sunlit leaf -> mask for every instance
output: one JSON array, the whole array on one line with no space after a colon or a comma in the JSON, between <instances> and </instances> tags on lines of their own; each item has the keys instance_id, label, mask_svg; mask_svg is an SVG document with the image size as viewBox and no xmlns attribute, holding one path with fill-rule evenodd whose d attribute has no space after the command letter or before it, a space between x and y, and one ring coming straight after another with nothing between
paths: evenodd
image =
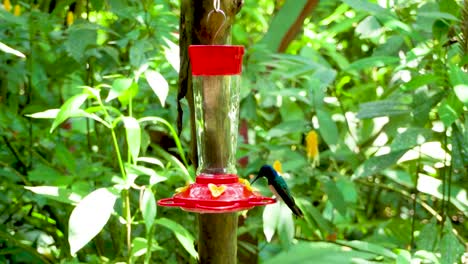
<instances>
[{"instance_id":1,"label":"sunlit leaf","mask_svg":"<svg viewBox=\"0 0 468 264\"><path fill-rule=\"evenodd\" d=\"M127 116L122 118L123 121L126 133L127 144L131 155L133 160L135 161L139 158L138 157L140 151L141 137L141 129L138 122L135 118Z\"/></svg>"},{"instance_id":2,"label":"sunlit leaf","mask_svg":"<svg viewBox=\"0 0 468 264\"><path fill-rule=\"evenodd\" d=\"M92 192L82 199L79 204L75 207L70 216L68 228L69 228L68 235L68 240L70 244L70 253L73 255L83 247L100 232L107 222L111 215L117 197L109 188L101 188Z\"/></svg>"},{"instance_id":3,"label":"sunlit leaf","mask_svg":"<svg viewBox=\"0 0 468 264\"><path fill-rule=\"evenodd\" d=\"M24 54L17 50L10 47L2 42L0 42L0 51L2 51L6 53L12 54L18 57L22 58L26 58L26 56Z\"/></svg>"},{"instance_id":4,"label":"sunlit leaf","mask_svg":"<svg viewBox=\"0 0 468 264\"><path fill-rule=\"evenodd\" d=\"M71 190L64 188L66 187L48 186L25 186L24 188L28 190L37 194L42 195L53 200L69 204L76 204L80 202L82 198L82 196Z\"/></svg>"},{"instance_id":5,"label":"sunlit leaf","mask_svg":"<svg viewBox=\"0 0 468 264\"><path fill-rule=\"evenodd\" d=\"M194 247L194 238L184 227L177 223L169 219L165 218L160 218L156 220L156 224L161 225L169 229L174 232L175 235L178 240L182 245L187 252L194 258L198 258L198 254Z\"/></svg>"},{"instance_id":6,"label":"sunlit leaf","mask_svg":"<svg viewBox=\"0 0 468 264\"><path fill-rule=\"evenodd\" d=\"M399 150L401 151L392 152L379 156L372 157L368 159L360 166L356 169L351 179L356 179L362 177L370 176L383 170L391 166L396 164L399 159L405 154L407 150Z\"/></svg>"},{"instance_id":7,"label":"sunlit leaf","mask_svg":"<svg viewBox=\"0 0 468 264\"><path fill-rule=\"evenodd\" d=\"M140 199L140 210L142 214L145 224L147 232L150 230L155 220L157 211L156 202L153 194L151 190L146 188L142 191Z\"/></svg>"},{"instance_id":8,"label":"sunlit leaf","mask_svg":"<svg viewBox=\"0 0 468 264\"><path fill-rule=\"evenodd\" d=\"M358 260L369 260L374 258L378 255L371 253L352 250L348 247L344 247L339 245L323 242L300 242L290 247L287 251L281 252L264 263L270 264L299 263L335 263L346 264L357 263Z\"/></svg>"},{"instance_id":9,"label":"sunlit leaf","mask_svg":"<svg viewBox=\"0 0 468 264\"><path fill-rule=\"evenodd\" d=\"M268 243L269 242L270 242L272 238L276 231L278 225L279 217L281 209L281 206L278 202L264 207L262 219L263 217L263 232Z\"/></svg>"},{"instance_id":10,"label":"sunlit leaf","mask_svg":"<svg viewBox=\"0 0 468 264\"><path fill-rule=\"evenodd\" d=\"M33 118L53 119L56 118L60 110L61 109L51 109L41 112L39 112L27 115L26 116Z\"/></svg>"},{"instance_id":11,"label":"sunlit leaf","mask_svg":"<svg viewBox=\"0 0 468 264\"><path fill-rule=\"evenodd\" d=\"M79 94L70 98L63 104L58 113L54 121L50 130L50 132L53 132L58 126L69 118L76 114L81 106L87 99L89 95L87 94Z\"/></svg>"},{"instance_id":12,"label":"sunlit leaf","mask_svg":"<svg viewBox=\"0 0 468 264\"><path fill-rule=\"evenodd\" d=\"M169 91L169 85L165 78L158 72L151 70L146 70L145 75L147 81L149 85L160 101L161 104L164 108Z\"/></svg>"}]
</instances>

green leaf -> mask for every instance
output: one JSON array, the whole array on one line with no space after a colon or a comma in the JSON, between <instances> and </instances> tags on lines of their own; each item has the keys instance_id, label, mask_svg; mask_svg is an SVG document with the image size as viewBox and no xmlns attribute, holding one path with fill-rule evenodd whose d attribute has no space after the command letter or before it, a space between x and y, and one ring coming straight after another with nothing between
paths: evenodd
<instances>
[{"instance_id":1,"label":"green leaf","mask_svg":"<svg viewBox=\"0 0 468 264\"><path fill-rule=\"evenodd\" d=\"M428 129L421 128L415 127L410 127L402 133L398 134L392 142L391 147L392 152L409 149L422 144L431 140L432 138L432 130Z\"/></svg>"},{"instance_id":2,"label":"green leaf","mask_svg":"<svg viewBox=\"0 0 468 264\"><path fill-rule=\"evenodd\" d=\"M461 255L465 252L465 247L458 239L454 234L452 228L451 221L448 217L445 222L443 231L443 235L440 242L441 264L447 264L460 263L461 259Z\"/></svg>"},{"instance_id":3,"label":"green leaf","mask_svg":"<svg viewBox=\"0 0 468 264\"><path fill-rule=\"evenodd\" d=\"M345 70L347 71L358 70L362 70L370 68L379 67L389 67L397 64L401 61L398 57L388 56L373 56L371 57L370 57L359 59L351 63Z\"/></svg>"},{"instance_id":4,"label":"green leaf","mask_svg":"<svg viewBox=\"0 0 468 264\"><path fill-rule=\"evenodd\" d=\"M357 114L357 118L363 119L379 117L384 116L390 116L406 114L410 112L409 105L394 99L392 100L383 100L364 103L359 105L359 110Z\"/></svg>"},{"instance_id":5,"label":"green leaf","mask_svg":"<svg viewBox=\"0 0 468 264\"><path fill-rule=\"evenodd\" d=\"M412 263L411 258L411 253L406 250L402 250L400 249L397 256L396 260L396 264L410 264Z\"/></svg>"},{"instance_id":6,"label":"green leaf","mask_svg":"<svg viewBox=\"0 0 468 264\"><path fill-rule=\"evenodd\" d=\"M147 232L149 232L155 220L157 211L156 202L153 194L151 190L146 188L142 191L140 199L140 210L142 214L145 224Z\"/></svg>"},{"instance_id":7,"label":"green leaf","mask_svg":"<svg viewBox=\"0 0 468 264\"><path fill-rule=\"evenodd\" d=\"M399 150L401 151L392 152L379 156L375 156L365 161L362 165L358 167L352 177L353 181L358 178L370 176L380 172L385 169L391 166L396 164L399 159L405 154L407 150Z\"/></svg>"},{"instance_id":8,"label":"green leaf","mask_svg":"<svg viewBox=\"0 0 468 264\"><path fill-rule=\"evenodd\" d=\"M355 30L355 32L359 34L362 39L372 38L379 37L384 31L384 30L378 20L373 16L368 16L363 20L359 23Z\"/></svg>"},{"instance_id":9,"label":"green leaf","mask_svg":"<svg viewBox=\"0 0 468 264\"><path fill-rule=\"evenodd\" d=\"M164 107L165 105L166 99L169 92L169 85L165 78L158 72L151 70L146 70L145 75L147 81L149 85L160 101L162 106Z\"/></svg>"},{"instance_id":10,"label":"green leaf","mask_svg":"<svg viewBox=\"0 0 468 264\"><path fill-rule=\"evenodd\" d=\"M417 238L416 241L417 248L422 249L429 251L434 251L435 247L437 246L439 235L439 227L435 218L431 218L433 219L428 223L424 225L421 229Z\"/></svg>"},{"instance_id":11,"label":"green leaf","mask_svg":"<svg viewBox=\"0 0 468 264\"><path fill-rule=\"evenodd\" d=\"M285 135L305 132L306 128L304 124L306 122L303 120L294 120L290 121L286 121L282 122L269 130L268 132L268 136L271 137L284 137Z\"/></svg>"},{"instance_id":12,"label":"green leaf","mask_svg":"<svg viewBox=\"0 0 468 264\"><path fill-rule=\"evenodd\" d=\"M65 42L65 46L67 51L71 56L73 58L78 62L82 62L86 59L85 52L89 46L96 45L97 39L97 27L90 23L74 23L68 30L68 37Z\"/></svg>"},{"instance_id":13,"label":"green leaf","mask_svg":"<svg viewBox=\"0 0 468 264\"><path fill-rule=\"evenodd\" d=\"M82 196L71 190L64 188L66 187L48 186L25 186L24 188L28 190L37 194L42 195L46 197L62 203L73 204L73 205L78 203L82 200Z\"/></svg>"},{"instance_id":14,"label":"green leaf","mask_svg":"<svg viewBox=\"0 0 468 264\"><path fill-rule=\"evenodd\" d=\"M277 229L280 214L281 210L281 206L279 202L270 205L266 205L263 211L262 217L263 219L263 232L268 243L269 242L270 242L274 235Z\"/></svg>"},{"instance_id":15,"label":"green leaf","mask_svg":"<svg viewBox=\"0 0 468 264\"><path fill-rule=\"evenodd\" d=\"M418 11L417 16L421 17L425 17L433 19L438 19L455 21L459 21L459 19L451 14L442 12L419 12Z\"/></svg>"},{"instance_id":16,"label":"green leaf","mask_svg":"<svg viewBox=\"0 0 468 264\"><path fill-rule=\"evenodd\" d=\"M109 92L108 96L105 101L108 102L116 98L117 98L123 94L131 87L133 83L133 79L129 78L119 78L114 80L112 84L111 89Z\"/></svg>"},{"instance_id":17,"label":"green leaf","mask_svg":"<svg viewBox=\"0 0 468 264\"><path fill-rule=\"evenodd\" d=\"M266 45L267 49L273 51L277 51L280 46L281 42L283 38L287 33L291 26L295 23L297 18L302 12L304 7L307 2L306 0L296 0L294 1L286 1L279 11L273 18L268 31L265 35L261 42L261 43Z\"/></svg>"},{"instance_id":18,"label":"green leaf","mask_svg":"<svg viewBox=\"0 0 468 264\"><path fill-rule=\"evenodd\" d=\"M109 188L101 188L92 192L85 197L81 201L74 209L71 214L69 221L68 240L70 244L70 250L72 256L83 247L100 232L105 225L112 214L114 205L117 197Z\"/></svg>"},{"instance_id":19,"label":"green leaf","mask_svg":"<svg viewBox=\"0 0 468 264\"><path fill-rule=\"evenodd\" d=\"M319 126L320 135L324 140L332 151L335 151L339 141L338 129L329 112L326 111L321 109L317 109L317 115Z\"/></svg>"},{"instance_id":20,"label":"green leaf","mask_svg":"<svg viewBox=\"0 0 468 264\"><path fill-rule=\"evenodd\" d=\"M446 127L450 127L452 123L456 121L460 116L463 110L463 105L458 99L455 95L454 93L450 93L441 103L437 110L438 113L440 118Z\"/></svg>"},{"instance_id":21,"label":"green leaf","mask_svg":"<svg viewBox=\"0 0 468 264\"><path fill-rule=\"evenodd\" d=\"M323 242L300 242L290 247L287 251L282 251L282 252L264 262L268 264L300 263L331 263L348 264L355 263L359 260L369 260L377 256L371 253L352 250L348 247L344 247L339 245Z\"/></svg>"},{"instance_id":22,"label":"green leaf","mask_svg":"<svg viewBox=\"0 0 468 264\"><path fill-rule=\"evenodd\" d=\"M127 142L128 147L133 160L136 161L138 158L140 149L141 139L141 129L138 122L135 118L126 116L122 118L126 132L126 136Z\"/></svg>"},{"instance_id":23,"label":"green leaf","mask_svg":"<svg viewBox=\"0 0 468 264\"><path fill-rule=\"evenodd\" d=\"M70 98L63 104L54 121L50 130L51 134L58 126L69 118L72 117L78 113L78 110L81 106L87 99L90 96L87 94L80 94L74 96Z\"/></svg>"},{"instance_id":24,"label":"green leaf","mask_svg":"<svg viewBox=\"0 0 468 264\"><path fill-rule=\"evenodd\" d=\"M385 176L395 182L409 188L414 188L415 184L411 176L408 172L401 170L385 170L381 173Z\"/></svg>"},{"instance_id":25,"label":"green leaf","mask_svg":"<svg viewBox=\"0 0 468 264\"><path fill-rule=\"evenodd\" d=\"M330 201L333 205L336 210L343 216L346 216L347 208L342 192L338 189L335 182L331 180L327 179L326 179L323 185L326 193Z\"/></svg>"},{"instance_id":26,"label":"green leaf","mask_svg":"<svg viewBox=\"0 0 468 264\"><path fill-rule=\"evenodd\" d=\"M314 221L322 232L326 232L326 233L330 234L334 232L334 228L331 222L323 217L321 213L317 208L313 207L309 200L302 199L298 199L298 201L303 209L304 214L307 221Z\"/></svg>"},{"instance_id":27,"label":"green leaf","mask_svg":"<svg viewBox=\"0 0 468 264\"><path fill-rule=\"evenodd\" d=\"M417 187L418 191L431 195L441 200L443 196L443 185L441 180L423 174L419 174L418 182ZM463 213L468 217L468 201L467 190L460 187L452 183L450 190L450 202L456 207Z\"/></svg>"},{"instance_id":28,"label":"green leaf","mask_svg":"<svg viewBox=\"0 0 468 264\"><path fill-rule=\"evenodd\" d=\"M337 242L342 245L348 246L348 247L362 251L372 253L392 259L396 259L397 255L390 250L382 246L364 241L353 240L353 241L338 240Z\"/></svg>"},{"instance_id":29,"label":"green leaf","mask_svg":"<svg viewBox=\"0 0 468 264\"><path fill-rule=\"evenodd\" d=\"M156 224L162 225L163 226L173 231L175 235L178 240L191 256L195 258L198 258L198 254L194 247L194 239L193 237L184 227L177 223L169 219L165 218L161 218L156 220Z\"/></svg>"},{"instance_id":30,"label":"green leaf","mask_svg":"<svg viewBox=\"0 0 468 264\"><path fill-rule=\"evenodd\" d=\"M365 11L374 14L378 14L387 12L386 10L377 4L371 2L366 0L342 0L343 3L345 3L354 9L362 11Z\"/></svg>"},{"instance_id":31,"label":"green leaf","mask_svg":"<svg viewBox=\"0 0 468 264\"><path fill-rule=\"evenodd\" d=\"M296 102L291 100L288 98L283 98L283 103L279 110L282 118L282 120L286 120L290 121L295 120L303 120L305 119L304 114L302 109Z\"/></svg>"},{"instance_id":32,"label":"green leaf","mask_svg":"<svg viewBox=\"0 0 468 264\"><path fill-rule=\"evenodd\" d=\"M131 256L134 257L138 257L146 254L147 252L148 247L148 243L146 239L141 237L137 237L133 239L132 243ZM165 249L159 246L155 243L152 243L151 246L151 251L162 250L164 250Z\"/></svg>"},{"instance_id":33,"label":"green leaf","mask_svg":"<svg viewBox=\"0 0 468 264\"><path fill-rule=\"evenodd\" d=\"M436 83L441 79L439 76L432 74L426 74L422 75L418 75L414 77L412 77L410 81L402 85L401 88L404 91L412 91L423 86Z\"/></svg>"},{"instance_id":34,"label":"green leaf","mask_svg":"<svg viewBox=\"0 0 468 264\"><path fill-rule=\"evenodd\" d=\"M0 51L14 55L21 58L26 58L26 56L24 54L17 50L10 47L2 42L0 42Z\"/></svg>"},{"instance_id":35,"label":"green leaf","mask_svg":"<svg viewBox=\"0 0 468 264\"><path fill-rule=\"evenodd\" d=\"M452 65L450 68L449 75L450 83L453 87L455 93L459 100L466 106L468 106L468 73L465 72L459 67Z\"/></svg>"},{"instance_id":36,"label":"green leaf","mask_svg":"<svg viewBox=\"0 0 468 264\"><path fill-rule=\"evenodd\" d=\"M278 202L275 204L279 204L280 209L279 214L277 226L277 233L283 246L283 247L288 248L292 243L294 236L294 224L292 212L287 205L282 202Z\"/></svg>"},{"instance_id":37,"label":"green leaf","mask_svg":"<svg viewBox=\"0 0 468 264\"><path fill-rule=\"evenodd\" d=\"M60 110L61 109L51 109L40 112L39 112L27 115L25 115L32 118L45 119L52 119L56 118Z\"/></svg>"}]
</instances>

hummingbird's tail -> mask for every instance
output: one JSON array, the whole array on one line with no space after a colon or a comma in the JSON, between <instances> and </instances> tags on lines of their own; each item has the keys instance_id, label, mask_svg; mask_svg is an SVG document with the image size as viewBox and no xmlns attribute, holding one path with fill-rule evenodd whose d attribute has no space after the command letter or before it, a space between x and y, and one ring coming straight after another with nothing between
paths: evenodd
<instances>
[{"instance_id":1,"label":"hummingbird's tail","mask_svg":"<svg viewBox=\"0 0 468 264\"><path fill-rule=\"evenodd\" d=\"M294 214L298 217L303 217L303 213L297 205L295 205L291 207L290 208Z\"/></svg>"}]
</instances>

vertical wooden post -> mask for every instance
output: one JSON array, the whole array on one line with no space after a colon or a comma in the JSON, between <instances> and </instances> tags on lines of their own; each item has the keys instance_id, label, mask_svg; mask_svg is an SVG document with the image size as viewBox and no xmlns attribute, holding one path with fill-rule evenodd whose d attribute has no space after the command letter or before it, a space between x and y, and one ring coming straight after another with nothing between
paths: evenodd
<instances>
[{"instance_id":1,"label":"vertical wooden post","mask_svg":"<svg viewBox=\"0 0 468 264\"><path fill-rule=\"evenodd\" d=\"M180 30L180 58L181 64L179 76L179 86L178 101L186 98L190 109L191 131L192 138L191 157L193 164L197 164L196 136L195 126L194 105L192 86L192 81L188 53L188 46L194 44L212 45L213 44L229 44L231 28L234 17L239 11L242 5L243 0L221 0L221 8L225 14L225 18L218 13L214 14L212 11L214 7L213 0L182 0L181 7ZM228 213L224 214L200 214L198 218L199 225L198 248L200 263L211 263L234 264L237 262L237 221L238 217L236 213ZM179 114L178 125L180 132L182 125L182 111L180 103L178 109ZM222 155L219 153L213 153L213 160L217 162Z\"/></svg>"}]
</instances>

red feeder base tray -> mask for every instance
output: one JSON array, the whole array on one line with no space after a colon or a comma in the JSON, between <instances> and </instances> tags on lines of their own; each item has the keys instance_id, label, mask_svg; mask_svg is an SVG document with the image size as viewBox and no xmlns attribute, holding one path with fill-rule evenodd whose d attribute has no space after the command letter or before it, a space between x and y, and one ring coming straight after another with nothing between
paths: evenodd
<instances>
[{"instance_id":1,"label":"red feeder base tray","mask_svg":"<svg viewBox=\"0 0 468 264\"><path fill-rule=\"evenodd\" d=\"M251 209L256 206L262 206L277 202L273 198L261 196L258 192L253 191L248 182L244 183L239 181L238 176L233 174L212 175L206 174L201 174L196 177L196 182L189 185L180 192L175 194L173 197L159 200L157 205L168 207L179 207L183 210L191 212L202 213L224 213L233 212Z\"/></svg>"}]
</instances>

